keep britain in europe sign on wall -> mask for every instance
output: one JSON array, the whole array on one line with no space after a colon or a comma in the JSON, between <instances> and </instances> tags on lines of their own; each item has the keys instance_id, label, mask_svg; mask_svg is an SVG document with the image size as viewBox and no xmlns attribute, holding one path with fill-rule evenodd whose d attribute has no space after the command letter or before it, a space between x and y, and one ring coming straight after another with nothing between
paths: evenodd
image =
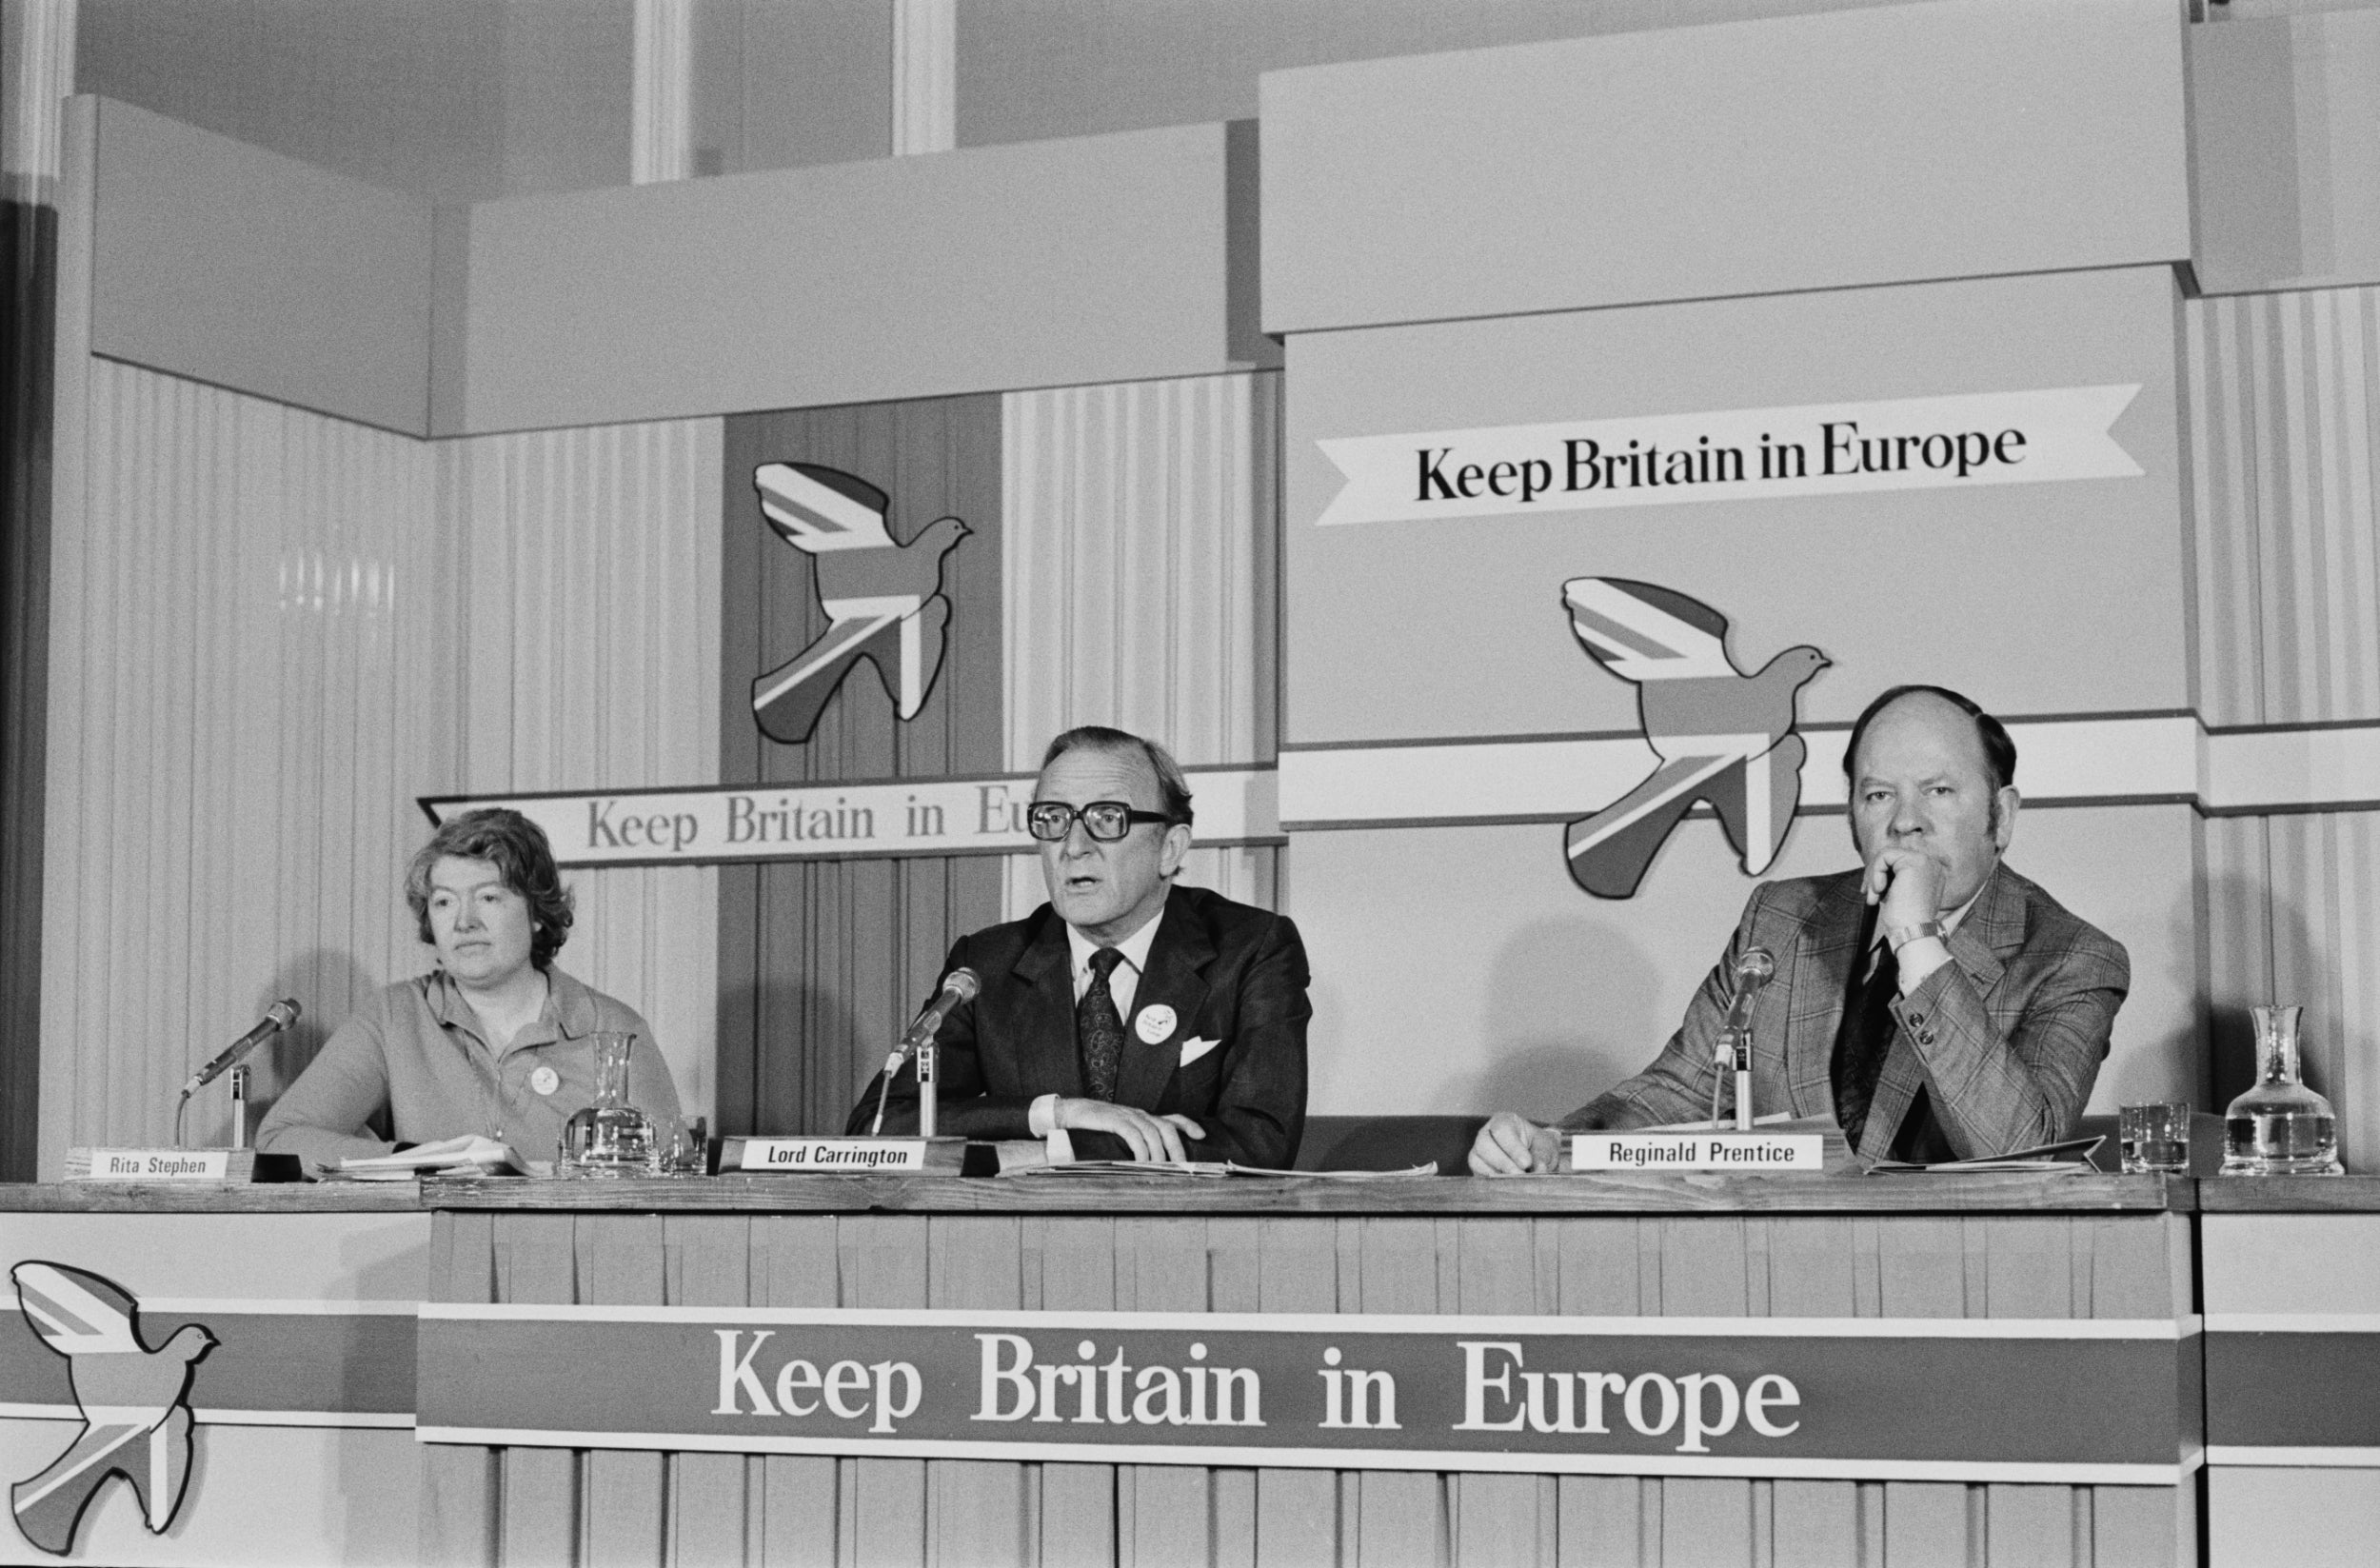
<instances>
[{"instance_id":1,"label":"keep britain in europe sign on wall","mask_svg":"<svg viewBox=\"0 0 2380 1568\"><path fill-rule=\"evenodd\" d=\"M1674 504L2141 476L2144 471L2109 432L2140 389L2133 384L1925 397L1325 439L1317 443L1347 481L1317 521L1324 526Z\"/></svg>"},{"instance_id":2,"label":"keep britain in europe sign on wall","mask_svg":"<svg viewBox=\"0 0 2380 1568\"><path fill-rule=\"evenodd\" d=\"M559 865L576 868L828 858L1030 852L1035 846L1022 819L1034 789L1034 774L993 777L797 785L758 785L506 796L423 798L419 804L434 824L474 808L503 806L518 810L545 830ZM1199 844L1209 846L1280 843L1275 770L1268 768L1191 768Z\"/></svg>"},{"instance_id":3,"label":"keep britain in europe sign on wall","mask_svg":"<svg viewBox=\"0 0 2380 1568\"><path fill-rule=\"evenodd\" d=\"M2173 1484L2182 1476L2196 1349L2193 1325L2157 1320L1715 1320L726 1309L423 1303L416 1434L424 1442L1195 1464ZM1942 1420L1940 1391L1957 1390L1958 1420Z\"/></svg>"}]
</instances>

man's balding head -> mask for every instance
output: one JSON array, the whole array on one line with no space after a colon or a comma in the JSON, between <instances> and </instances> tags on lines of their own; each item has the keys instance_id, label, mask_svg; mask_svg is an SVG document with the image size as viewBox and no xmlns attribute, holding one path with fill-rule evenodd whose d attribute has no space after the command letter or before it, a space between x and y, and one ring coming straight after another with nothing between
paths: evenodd
<instances>
[{"instance_id":1,"label":"man's balding head","mask_svg":"<svg viewBox=\"0 0 2380 1568\"><path fill-rule=\"evenodd\" d=\"M1979 762L1994 794L2014 784L2017 748L2004 725L1967 696L1949 688L1927 685L1911 684L1893 686L1872 701L1855 721L1846 744L1843 765L1847 781L1855 784L1860 747L1873 723L1884 710L1909 698L1930 697L1957 710L1970 722L1979 751Z\"/></svg>"}]
</instances>

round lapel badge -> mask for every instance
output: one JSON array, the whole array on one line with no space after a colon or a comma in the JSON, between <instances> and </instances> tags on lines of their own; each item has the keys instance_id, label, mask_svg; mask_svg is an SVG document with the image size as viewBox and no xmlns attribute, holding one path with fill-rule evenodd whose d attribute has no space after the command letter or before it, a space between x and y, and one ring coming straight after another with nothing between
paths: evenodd
<instances>
[{"instance_id":1,"label":"round lapel badge","mask_svg":"<svg viewBox=\"0 0 2380 1568\"><path fill-rule=\"evenodd\" d=\"M560 1086L560 1076L552 1066L541 1064L530 1074L529 1086L540 1096L551 1096Z\"/></svg>"},{"instance_id":2,"label":"round lapel badge","mask_svg":"<svg viewBox=\"0 0 2380 1568\"><path fill-rule=\"evenodd\" d=\"M1175 1009L1166 1004L1159 1003L1150 1005L1140 1010L1136 1021L1136 1031L1143 1042L1153 1045L1162 1043L1173 1034L1178 1018Z\"/></svg>"}]
</instances>

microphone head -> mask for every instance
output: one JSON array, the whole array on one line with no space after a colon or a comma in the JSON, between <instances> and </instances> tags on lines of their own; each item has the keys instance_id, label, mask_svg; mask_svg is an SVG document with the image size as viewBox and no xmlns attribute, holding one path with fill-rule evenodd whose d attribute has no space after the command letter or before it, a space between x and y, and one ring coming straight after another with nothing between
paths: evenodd
<instances>
[{"instance_id":1,"label":"microphone head","mask_svg":"<svg viewBox=\"0 0 2380 1568\"><path fill-rule=\"evenodd\" d=\"M980 979L975 971L968 967L962 966L952 971L943 981L943 989L953 993L962 1002L971 1002L979 996L981 988Z\"/></svg>"},{"instance_id":2,"label":"microphone head","mask_svg":"<svg viewBox=\"0 0 2380 1568\"><path fill-rule=\"evenodd\" d=\"M295 998L288 998L273 1003L268 1010L268 1016L279 1030L288 1030L302 1016L302 1006Z\"/></svg>"},{"instance_id":3,"label":"microphone head","mask_svg":"<svg viewBox=\"0 0 2380 1568\"><path fill-rule=\"evenodd\" d=\"M1747 949L1739 958L1734 971L1738 982L1764 982L1774 977L1775 967L1773 954L1763 946L1755 945Z\"/></svg>"}]
</instances>

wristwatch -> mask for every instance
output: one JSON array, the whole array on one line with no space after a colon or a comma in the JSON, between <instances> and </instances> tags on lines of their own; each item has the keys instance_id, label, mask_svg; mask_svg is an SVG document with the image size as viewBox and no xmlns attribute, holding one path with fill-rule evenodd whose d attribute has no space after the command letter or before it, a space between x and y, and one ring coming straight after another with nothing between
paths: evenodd
<instances>
[{"instance_id":1,"label":"wristwatch","mask_svg":"<svg viewBox=\"0 0 2380 1568\"><path fill-rule=\"evenodd\" d=\"M1944 929L1939 922L1927 921L1912 925L1886 931L1886 938L1893 951L1896 954L1909 943L1927 938L1944 939Z\"/></svg>"}]
</instances>

